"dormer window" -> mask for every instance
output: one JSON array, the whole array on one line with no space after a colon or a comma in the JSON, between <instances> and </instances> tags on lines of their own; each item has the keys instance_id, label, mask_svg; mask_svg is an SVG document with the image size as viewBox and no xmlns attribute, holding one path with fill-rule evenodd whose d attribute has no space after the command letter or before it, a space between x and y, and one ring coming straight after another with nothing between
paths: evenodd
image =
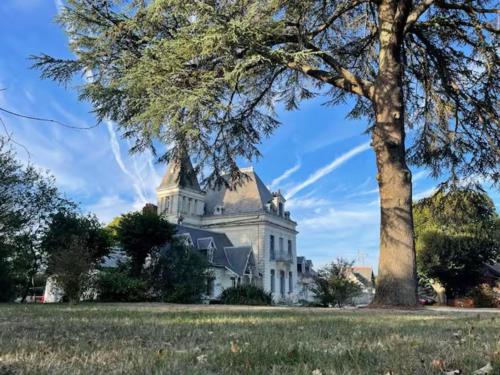
<instances>
[{"instance_id":1,"label":"dormer window","mask_svg":"<svg viewBox=\"0 0 500 375\"><path fill-rule=\"evenodd\" d=\"M284 212L284 206L283 202L279 202L278 205L278 214L279 216L283 216Z\"/></svg>"},{"instance_id":2,"label":"dormer window","mask_svg":"<svg viewBox=\"0 0 500 375\"><path fill-rule=\"evenodd\" d=\"M215 246L214 242L212 237L208 237L204 238L199 238L197 241L197 245L200 252L202 254L206 257L209 263L213 263L214 253L216 249Z\"/></svg>"}]
</instances>

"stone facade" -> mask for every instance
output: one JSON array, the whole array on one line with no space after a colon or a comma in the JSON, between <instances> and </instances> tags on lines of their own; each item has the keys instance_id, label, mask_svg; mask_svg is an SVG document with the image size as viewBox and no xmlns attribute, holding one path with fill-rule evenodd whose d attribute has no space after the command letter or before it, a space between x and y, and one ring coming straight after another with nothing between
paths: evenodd
<instances>
[{"instance_id":1,"label":"stone facade","mask_svg":"<svg viewBox=\"0 0 500 375\"><path fill-rule=\"evenodd\" d=\"M286 201L281 192L270 192L252 168L241 169L248 177L242 185L233 190L223 187L202 191L194 174L190 161L188 160L181 164L170 165L157 191L158 209L170 222L180 224L184 227L196 228L225 234L235 247L251 247L258 277L253 280L266 291L271 291L276 302L294 302L298 300L297 250L296 245L297 223L291 219L290 212L286 211ZM228 281L215 279L215 284L222 288L227 287Z\"/></svg>"}]
</instances>

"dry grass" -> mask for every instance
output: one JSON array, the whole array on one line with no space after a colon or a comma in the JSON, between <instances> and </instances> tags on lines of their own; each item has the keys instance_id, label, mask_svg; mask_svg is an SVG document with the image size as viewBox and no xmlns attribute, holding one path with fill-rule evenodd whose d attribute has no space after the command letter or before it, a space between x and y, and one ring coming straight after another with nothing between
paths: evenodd
<instances>
[{"instance_id":1,"label":"dry grass","mask_svg":"<svg viewBox=\"0 0 500 375\"><path fill-rule=\"evenodd\" d=\"M25 374L239 374L401 374L438 374L446 370L459 369L468 374L490 362L495 366L494 373L500 374L500 315L454 313L378 311L368 310L344 311L321 309L256 308L217 306L179 306L155 304L85 304L80 306L50 305L27 306L15 305L0 305L0 373Z\"/></svg>"}]
</instances>

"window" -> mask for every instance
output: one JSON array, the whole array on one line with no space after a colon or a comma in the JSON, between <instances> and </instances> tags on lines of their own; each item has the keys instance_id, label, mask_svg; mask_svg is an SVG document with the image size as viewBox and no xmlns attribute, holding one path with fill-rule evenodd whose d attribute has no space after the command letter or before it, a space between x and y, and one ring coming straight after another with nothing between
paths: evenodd
<instances>
[{"instance_id":1,"label":"window","mask_svg":"<svg viewBox=\"0 0 500 375\"><path fill-rule=\"evenodd\" d=\"M274 260L275 258L275 239L274 235L270 235L270 260Z\"/></svg>"},{"instance_id":2,"label":"window","mask_svg":"<svg viewBox=\"0 0 500 375\"><path fill-rule=\"evenodd\" d=\"M231 277L232 287L236 287L236 278L235 277Z\"/></svg>"},{"instance_id":3,"label":"window","mask_svg":"<svg viewBox=\"0 0 500 375\"><path fill-rule=\"evenodd\" d=\"M282 237L280 237L279 240L279 250L280 254L283 254L284 252L284 241Z\"/></svg>"},{"instance_id":4,"label":"window","mask_svg":"<svg viewBox=\"0 0 500 375\"><path fill-rule=\"evenodd\" d=\"M278 205L278 212L279 216L283 216L284 206L285 205L281 202L279 202Z\"/></svg>"},{"instance_id":5,"label":"window","mask_svg":"<svg viewBox=\"0 0 500 375\"><path fill-rule=\"evenodd\" d=\"M275 270L273 269L272 268L270 272L271 284L270 282L271 286L271 293L274 293L275 291Z\"/></svg>"},{"instance_id":6,"label":"window","mask_svg":"<svg viewBox=\"0 0 500 375\"><path fill-rule=\"evenodd\" d=\"M164 208L164 212L170 212L170 197L167 197L165 200Z\"/></svg>"},{"instance_id":7,"label":"window","mask_svg":"<svg viewBox=\"0 0 500 375\"><path fill-rule=\"evenodd\" d=\"M290 240L288 240L288 256L291 261L292 258L292 241Z\"/></svg>"},{"instance_id":8,"label":"window","mask_svg":"<svg viewBox=\"0 0 500 375\"><path fill-rule=\"evenodd\" d=\"M297 269L298 273L302 273L302 264L300 263L297 264Z\"/></svg>"},{"instance_id":9,"label":"window","mask_svg":"<svg viewBox=\"0 0 500 375\"><path fill-rule=\"evenodd\" d=\"M289 293L292 293L293 291L293 274L290 270L289 275Z\"/></svg>"},{"instance_id":10,"label":"window","mask_svg":"<svg viewBox=\"0 0 500 375\"><path fill-rule=\"evenodd\" d=\"M286 296L285 295L285 273L284 271L280 271L280 292L282 297Z\"/></svg>"}]
</instances>

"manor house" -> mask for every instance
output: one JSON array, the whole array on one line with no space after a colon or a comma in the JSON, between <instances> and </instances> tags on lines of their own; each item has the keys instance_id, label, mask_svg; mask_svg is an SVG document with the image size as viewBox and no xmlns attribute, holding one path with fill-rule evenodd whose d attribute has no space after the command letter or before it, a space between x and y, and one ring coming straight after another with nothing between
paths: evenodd
<instances>
[{"instance_id":1,"label":"manor house","mask_svg":"<svg viewBox=\"0 0 500 375\"><path fill-rule=\"evenodd\" d=\"M223 186L205 191L201 189L190 161L185 159L181 168L179 163L171 163L157 190L157 210L173 223L177 223L177 235L184 237L189 244L208 257L214 278L207 283L207 298L216 299L225 288L246 283L253 283L272 293L275 301L290 302L310 298L308 290L312 267L311 261L307 261L311 268L306 270L302 265L305 261L302 256L298 266L296 244L297 224L286 209L286 200L280 191L271 192L251 167L240 170L248 176L239 187L232 190Z\"/></svg>"}]
</instances>

